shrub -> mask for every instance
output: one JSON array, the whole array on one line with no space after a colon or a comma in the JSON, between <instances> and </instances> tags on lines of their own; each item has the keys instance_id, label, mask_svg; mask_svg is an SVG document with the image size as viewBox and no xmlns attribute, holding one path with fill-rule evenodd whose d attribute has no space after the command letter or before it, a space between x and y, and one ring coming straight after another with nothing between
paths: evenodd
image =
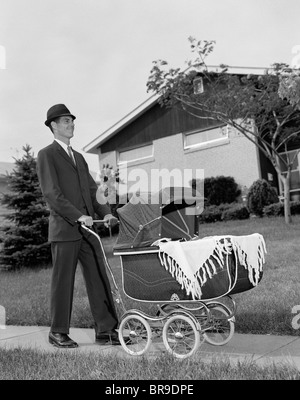
<instances>
[{"instance_id":1,"label":"shrub","mask_svg":"<svg viewBox=\"0 0 300 400\"><path fill-rule=\"evenodd\" d=\"M284 214L284 204L280 202L277 202L264 207L263 210L263 215L266 216L283 216Z\"/></svg>"},{"instance_id":2,"label":"shrub","mask_svg":"<svg viewBox=\"0 0 300 400\"><path fill-rule=\"evenodd\" d=\"M229 204L235 202L240 195L241 195L241 191L238 185L235 181L233 177L225 176L219 176L215 177L209 177L204 179L204 194L205 200L207 205L214 205ZM192 179L191 186L195 189L197 186L197 181Z\"/></svg>"},{"instance_id":3,"label":"shrub","mask_svg":"<svg viewBox=\"0 0 300 400\"><path fill-rule=\"evenodd\" d=\"M218 206L215 205L207 206L199 217L199 223L211 223L224 220L224 221L231 220L241 219L245 219L249 218L249 212L246 206L236 203L232 203L230 204L222 204Z\"/></svg>"},{"instance_id":4,"label":"shrub","mask_svg":"<svg viewBox=\"0 0 300 400\"><path fill-rule=\"evenodd\" d=\"M247 206L250 212L258 216L263 217L263 211L264 207L274 203L278 203L278 196L274 187L271 186L265 179L259 179L253 183L249 189L247 197Z\"/></svg>"},{"instance_id":5,"label":"shrub","mask_svg":"<svg viewBox=\"0 0 300 400\"><path fill-rule=\"evenodd\" d=\"M212 205L213 206L207 206L199 217L198 219L199 223L210 223L214 222L221 221L222 215L222 211L220 208L220 207Z\"/></svg>"},{"instance_id":6,"label":"shrub","mask_svg":"<svg viewBox=\"0 0 300 400\"><path fill-rule=\"evenodd\" d=\"M234 205L230 208L226 210L223 211L222 216L222 220L226 221L229 220L239 220L248 219L250 215L249 211L247 207L239 204L235 204L237 205Z\"/></svg>"},{"instance_id":7,"label":"shrub","mask_svg":"<svg viewBox=\"0 0 300 400\"><path fill-rule=\"evenodd\" d=\"M276 202L278 203L271 204L263 208L263 215L266 216L283 216L284 214L284 204L280 202ZM300 201L293 201L290 203L291 215L300 214Z\"/></svg>"},{"instance_id":8,"label":"shrub","mask_svg":"<svg viewBox=\"0 0 300 400\"><path fill-rule=\"evenodd\" d=\"M205 178L204 183L204 197L206 198L209 205L217 205L235 202L240 195L241 191L238 186L233 177L223 176L218 176L216 177Z\"/></svg>"},{"instance_id":9,"label":"shrub","mask_svg":"<svg viewBox=\"0 0 300 400\"><path fill-rule=\"evenodd\" d=\"M300 201L292 201L291 204L291 213L292 215L299 214L300 214Z\"/></svg>"}]
</instances>

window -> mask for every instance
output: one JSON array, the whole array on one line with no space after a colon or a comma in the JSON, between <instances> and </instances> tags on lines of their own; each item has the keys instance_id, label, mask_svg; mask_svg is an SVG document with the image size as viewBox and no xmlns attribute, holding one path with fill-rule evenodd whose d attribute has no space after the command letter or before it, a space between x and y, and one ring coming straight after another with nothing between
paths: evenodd
<instances>
[{"instance_id":1,"label":"window","mask_svg":"<svg viewBox=\"0 0 300 400\"><path fill-rule=\"evenodd\" d=\"M147 145L135 148L119 151L118 156L118 165L130 162L137 162L146 161L151 158L153 157L153 144L149 144Z\"/></svg>"},{"instance_id":2,"label":"window","mask_svg":"<svg viewBox=\"0 0 300 400\"><path fill-rule=\"evenodd\" d=\"M193 82L194 94L200 94L204 92L203 80L202 77L197 77L199 78L195 78Z\"/></svg>"},{"instance_id":3,"label":"window","mask_svg":"<svg viewBox=\"0 0 300 400\"><path fill-rule=\"evenodd\" d=\"M224 144L228 142L228 130L227 126L218 126L220 127L215 127L207 130L197 131L190 132L185 134L184 141L184 149L205 148L210 147L215 145Z\"/></svg>"},{"instance_id":4,"label":"window","mask_svg":"<svg viewBox=\"0 0 300 400\"><path fill-rule=\"evenodd\" d=\"M281 153L281 156L286 160L287 160L287 156L290 161L294 158L294 160L291 171L290 188L290 192L292 193L297 192L295 193L300 193L300 154L299 152L296 158L295 156L297 151L295 150L293 151L289 151L285 153ZM281 170L283 173L287 170L286 169L285 165L281 162ZM281 187L281 194L283 191L283 187L281 181L279 180Z\"/></svg>"}]
</instances>

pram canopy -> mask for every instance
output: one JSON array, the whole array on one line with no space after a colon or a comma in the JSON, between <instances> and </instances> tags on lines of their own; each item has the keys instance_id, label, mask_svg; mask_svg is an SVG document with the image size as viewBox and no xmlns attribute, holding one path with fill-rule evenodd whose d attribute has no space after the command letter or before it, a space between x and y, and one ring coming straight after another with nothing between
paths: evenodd
<instances>
[{"instance_id":1,"label":"pram canopy","mask_svg":"<svg viewBox=\"0 0 300 400\"><path fill-rule=\"evenodd\" d=\"M117 210L119 218L119 235L113 250L147 247L151 245L157 240L163 238L167 238L179 240L184 239L189 240L195 237L197 231L196 216L200 214L200 210L203 205L203 197L197 190L187 187L166 187L155 193L137 193L132 196L127 204Z\"/></svg>"}]
</instances>

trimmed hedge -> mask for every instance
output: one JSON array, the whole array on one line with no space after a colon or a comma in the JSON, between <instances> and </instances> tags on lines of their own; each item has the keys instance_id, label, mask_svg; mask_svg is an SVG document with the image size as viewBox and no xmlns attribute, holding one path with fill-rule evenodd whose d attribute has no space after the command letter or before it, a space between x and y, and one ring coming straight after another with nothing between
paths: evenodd
<instances>
[{"instance_id":1,"label":"trimmed hedge","mask_svg":"<svg viewBox=\"0 0 300 400\"><path fill-rule=\"evenodd\" d=\"M211 223L219 221L224 221L240 219L249 219L250 214L246 206L236 203L229 204L221 204L218 206L214 205L206 206L202 214L198 216L199 223L203 224L204 223Z\"/></svg>"},{"instance_id":2,"label":"trimmed hedge","mask_svg":"<svg viewBox=\"0 0 300 400\"><path fill-rule=\"evenodd\" d=\"M247 219L251 216L247 207L242 205L237 204L235 205L234 205L230 208L226 210L224 210L222 216L222 220L226 221L229 220L242 220Z\"/></svg>"},{"instance_id":3,"label":"trimmed hedge","mask_svg":"<svg viewBox=\"0 0 300 400\"><path fill-rule=\"evenodd\" d=\"M246 206L238 203L233 203L229 204L222 204L218 206L214 205L206 206L202 214L198 218L199 224L211 223L219 221L238 220L248 219L250 216L250 212ZM263 217L274 216L284 216L284 204L280 202L277 202L264 207L263 210ZM300 214L300 201L291 201L291 214L293 215Z\"/></svg>"},{"instance_id":4,"label":"trimmed hedge","mask_svg":"<svg viewBox=\"0 0 300 400\"><path fill-rule=\"evenodd\" d=\"M277 203L271 204L263 208L263 216L283 216L284 214L284 203L278 202ZM290 202L291 210L291 214L293 215L300 214L300 201L292 201Z\"/></svg>"}]
</instances>

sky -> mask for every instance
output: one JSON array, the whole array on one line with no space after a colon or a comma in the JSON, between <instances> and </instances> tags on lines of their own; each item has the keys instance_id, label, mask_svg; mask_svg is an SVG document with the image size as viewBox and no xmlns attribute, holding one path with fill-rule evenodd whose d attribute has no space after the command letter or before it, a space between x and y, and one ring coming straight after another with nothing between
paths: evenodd
<instances>
[{"instance_id":1,"label":"sky","mask_svg":"<svg viewBox=\"0 0 300 400\"><path fill-rule=\"evenodd\" d=\"M206 61L210 65L226 64L232 66L257 67L270 67L273 62L284 62L292 66L300 67L300 0L49 0L0 0L0 162L12 162L23 155L22 147L28 143L35 154L53 141L53 134L44 124L48 108L55 104L64 103L76 117L74 137L71 142L73 148L82 153L93 171L99 171L98 156L84 153L84 147L143 102L149 98L146 85L154 59L165 59L171 67L184 67L187 60L192 57L188 40L191 35L199 40L216 40L215 49Z\"/></svg>"}]
</instances>

